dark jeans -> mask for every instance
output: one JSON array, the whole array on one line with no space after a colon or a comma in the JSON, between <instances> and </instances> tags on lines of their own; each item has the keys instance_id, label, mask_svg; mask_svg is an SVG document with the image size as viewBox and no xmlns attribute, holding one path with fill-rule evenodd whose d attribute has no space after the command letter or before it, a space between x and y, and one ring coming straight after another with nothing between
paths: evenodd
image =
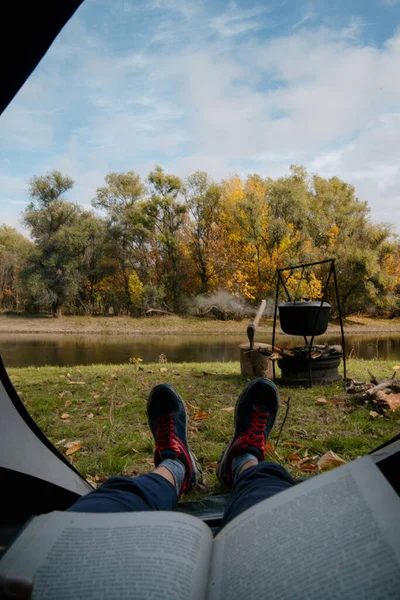
<instances>
[{"instance_id":1,"label":"dark jeans","mask_svg":"<svg viewBox=\"0 0 400 600\"><path fill-rule=\"evenodd\" d=\"M162 510L168 511L174 508L177 502L177 494L174 486L164 478L157 474L153 473L134 478L124 477L114 477L105 482L101 487L82 497L67 510L78 512L103 513L137 511ZM296 482L283 467L275 463L263 462L244 471L236 481L230 493L223 520L224 525L248 508L277 493L293 486Z\"/></svg>"}]
</instances>

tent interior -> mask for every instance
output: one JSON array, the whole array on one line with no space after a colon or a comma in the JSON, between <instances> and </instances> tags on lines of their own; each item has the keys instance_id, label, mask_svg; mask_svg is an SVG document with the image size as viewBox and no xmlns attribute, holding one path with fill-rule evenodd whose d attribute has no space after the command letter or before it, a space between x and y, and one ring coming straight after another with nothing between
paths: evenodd
<instances>
[{"instance_id":1,"label":"tent interior","mask_svg":"<svg viewBox=\"0 0 400 600\"><path fill-rule=\"evenodd\" d=\"M8 537L12 535L33 515L67 508L80 496L92 490L91 486L51 443L30 416L14 388L0 358L0 482L2 511L0 516L1 534L0 545L6 545ZM4 61L0 96L0 113L4 110L40 61L62 28L81 4L82 0L59 0L54 2L9 3L2 8L3 23L7 23L7 35L2 37L2 56L8 58ZM375 450L371 455L382 472L400 495L400 434L394 439ZM200 517L212 526L219 524L225 502L225 496L206 499L201 502L183 503L179 509Z\"/></svg>"}]
</instances>

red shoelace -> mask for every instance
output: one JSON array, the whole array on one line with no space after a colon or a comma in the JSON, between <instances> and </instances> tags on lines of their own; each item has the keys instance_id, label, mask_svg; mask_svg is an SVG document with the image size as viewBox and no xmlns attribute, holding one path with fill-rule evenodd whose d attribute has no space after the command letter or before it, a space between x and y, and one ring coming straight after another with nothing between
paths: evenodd
<instances>
[{"instance_id":1,"label":"red shoelace","mask_svg":"<svg viewBox=\"0 0 400 600\"><path fill-rule=\"evenodd\" d=\"M265 444L265 428L269 416L268 413L256 406L255 405L251 418L249 428L239 436L235 445L236 449L251 446L258 448L264 456Z\"/></svg>"},{"instance_id":2,"label":"red shoelace","mask_svg":"<svg viewBox=\"0 0 400 600\"><path fill-rule=\"evenodd\" d=\"M157 449L160 453L165 450L170 449L174 451L178 455L182 454L182 449L178 439L174 431L174 427L173 414L171 413L156 419L157 425L156 435L157 445Z\"/></svg>"}]
</instances>

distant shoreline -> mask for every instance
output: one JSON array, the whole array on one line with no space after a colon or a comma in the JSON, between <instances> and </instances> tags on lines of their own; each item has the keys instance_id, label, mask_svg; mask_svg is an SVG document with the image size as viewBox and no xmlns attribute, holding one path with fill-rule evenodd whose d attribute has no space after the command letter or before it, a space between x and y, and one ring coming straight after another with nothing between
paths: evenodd
<instances>
[{"instance_id":1,"label":"distant shoreline","mask_svg":"<svg viewBox=\"0 0 400 600\"><path fill-rule=\"evenodd\" d=\"M232 335L245 334L247 325L250 319L245 319L241 322L233 321L221 321L191 317L165 316L143 318L123 317L83 317L67 316L56 319L49 316L24 316L0 314L0 334L33 334L117 335L179 335L183 336L192 335ZM400 334L400 319L378 319L358 316L347 319L344 325L346 334L356 335L393 334ZM260 333L272 332L272 319L268 318L262 321L258 329ZM327 335L337 335L340 331L340 326L336 323L328 326ZM277 328L277 334L282 335L281 331Z\"/></svg>"}]
</instances>

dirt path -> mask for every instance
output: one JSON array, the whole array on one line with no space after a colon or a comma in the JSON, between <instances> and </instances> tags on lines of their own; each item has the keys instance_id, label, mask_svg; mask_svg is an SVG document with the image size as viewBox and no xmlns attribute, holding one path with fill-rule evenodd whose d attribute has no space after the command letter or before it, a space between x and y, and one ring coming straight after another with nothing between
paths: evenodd
<instances>
[{"instance_id":1,"label":"dirt path","mask_svg":"<svg viewBox=\"0 0 400 600\"><path fill-rule=\"evenodd\" d=\"M116 335L120 334L139 335L156 334L163 335L173 334L178 335L219 335L244 334L247 326L248 321L236 322L232 321L226 322L188 317L171 316L143 318L117 317L76 317L70 316L57 319L47 316L38 316L30 317L1 314L0 319L0 334L101 334ZM373 319L365 317L352 317L345 321L345 333L370 335L379 334L400 334L400 319L391 320L387 319ZM258 330L263 332L272 330L272 319L263 320ZM330 324L327 334L335 334L341 331L338 324Z\"/></svg>"}]
</instances>

